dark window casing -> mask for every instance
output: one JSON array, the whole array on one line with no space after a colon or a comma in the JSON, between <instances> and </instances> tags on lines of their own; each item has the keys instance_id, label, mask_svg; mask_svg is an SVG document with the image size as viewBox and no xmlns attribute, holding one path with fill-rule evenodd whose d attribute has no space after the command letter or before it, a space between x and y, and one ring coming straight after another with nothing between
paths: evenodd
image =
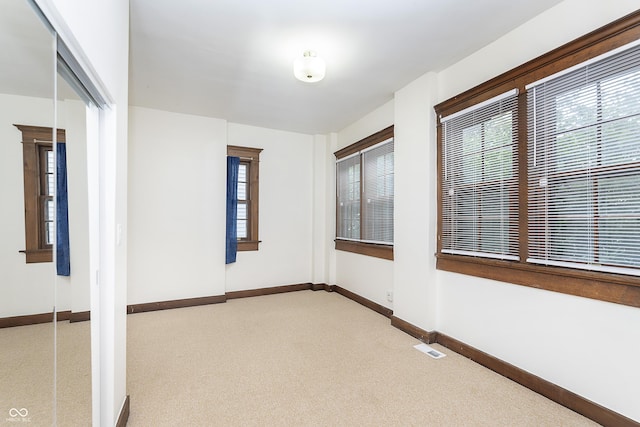
<instances>
[{"instance_id":1,"label":"dark window casing","mask_svg":"<svg viewBox=\"0 0 640 427\"><path fill-rule=\"evenodd\" d=\"M526 86L530 84L640 39L640 11L636 11L601 28L562 46L439 104L434 107L438 118L437 135L438 159L442 153L443 130L439 118L462 110L516 88L519 93L518 101L519 119L518 131L519 203L518 209L519 225L519 261L507 261L442 253L441 235L442 231L441 214L438 220L437 251L437 269L454 272L584 297L636 307L640 307L640 278L629 275L580 270L571 268L526 263L528 242L527 160L527 93ZM438 187L437 201L439 213L442 208L443 194L441 182L443 167L440 159L437 163Z\"/></svg>"},{"instance_id":2,"label":"dark window casing","mask_svg":"<svg viewBox=\"0 0 640 427\"><path fill-rule=\"evenodd\" d=\"M25 228L25 249L20 251L25 253L27 263L51 262L53 258L53 247L47 236L47 223L52 224L52 218L46 219L45 208L47 201L52 202L52 196L47 190L49 180L48 179L47 156L53 151L53 129L48 127L33 126L14 124L22 133L23 160L24 198ZM65 143L65 129L57 129L57 143Z\"/></svg>"},{"instance_id":3,"label":"dark window casing","mask_svg":"<svg viewBox=\"0 0 640 427\"><path fill-rule=\"evenodd\" d=\"M227 155L241 158L239 162L247 168L248 182L246 183L248 188L248 198L242 202L247 208L246 228L247 232L246 237L238 238L237 251L257 251L260 242L259 237L259 172L260 154L263 149L228 145L227 148Z\"/></svg>"},{"instance_id":4,"label":"dark window casing","mask_svg":"<svg viewBox=\"0 0 640 427\"><path fill-rule=\"evenodd\" d=\"M393 260L393 244L384 244L342 239L336 236L335 245L335 249L389 260ZM352 155L394 137L394 126L392 125L355 143L341 149L334 153L336 161ZM337 186L336 182L336 229L338 228L339 220L339 208L338 195L340 190ZM362 208L363 198L360 197L360 212L367 211ZM361 174L364 172L361 164L359 169ZM359 182L363 182L362 177ZM361 222L364 219L360 218Z\"/></svg>"}]
</instances>

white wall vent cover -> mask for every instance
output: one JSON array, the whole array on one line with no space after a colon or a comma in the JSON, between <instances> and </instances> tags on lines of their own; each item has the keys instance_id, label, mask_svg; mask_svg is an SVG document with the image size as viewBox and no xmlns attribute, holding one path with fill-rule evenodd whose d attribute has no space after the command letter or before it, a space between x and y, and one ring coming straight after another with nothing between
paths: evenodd
<instances>
[{"instance_id":1,"label":"white wall vent cover","mask_svg":"<svg viewBox=\"0 0 640 427\"><path fill-rule=\"evenodd\" d=\"M434 349L426 344L422 343L424 344L419 344L414 346L414 348L426 354L435 359L437 359L445 357L446 355Z\"/></svg>"}]
</instances>

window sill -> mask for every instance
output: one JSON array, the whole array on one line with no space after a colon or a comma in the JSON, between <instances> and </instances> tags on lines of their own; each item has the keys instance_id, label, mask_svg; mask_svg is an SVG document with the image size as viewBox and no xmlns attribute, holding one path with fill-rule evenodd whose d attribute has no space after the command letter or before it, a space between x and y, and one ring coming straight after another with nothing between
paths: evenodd
<instances>
[{"instance_id":1,"label":"window sill","mask_svg":"<svg viewBox=\"0 0 640 427\"><path fill-rule=\"evenodd\" d=\"M543 266L519 262L495 260L473 257L438 254L437 259L437 269L452 272L547 290L640 308L640 278L632 276L577 270L567 268Z\"/></svg>"},{"instance_id":2,"label":"window sill","mask_svg":"<svg viewBox=\"0 0 640 427\"><path fill-rule=\"evenodd\" d=\"M21 250L18 252L26 254L26 263L35 263L52 262L53 258L53 253L52 249L39 249L33 250Z\"/></svg>"},{"instance_id":3,"label":"window sill","mask_svg":"<svg viewBox=\"0 0 640 427\"><path fill-rule=\"evenodd\" d=\"M238 241L237 247L237 251L257 251L258 249L259 243L261 243L261 241Z\"/></svg>"},{"instance_id":4,"label":"window sill","mask_svg":"<svg viewBox=\"0 0 640 427\"><path fill-rule=\"evenodd\" d=\"M360 254L388 260L394 260L393 245L386 245L343 240L337 239L335 241L335 249L338 250Z\"/></svg>"}]
</instances>

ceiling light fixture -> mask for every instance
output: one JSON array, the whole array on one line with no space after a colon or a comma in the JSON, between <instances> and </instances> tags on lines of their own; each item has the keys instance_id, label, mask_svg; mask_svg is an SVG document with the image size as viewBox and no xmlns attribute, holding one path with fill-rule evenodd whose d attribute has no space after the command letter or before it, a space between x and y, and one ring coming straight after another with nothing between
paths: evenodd
<instances>
[{"instance_id":1,"label":"ceiling light fixture","mask_svg":"<svg viewBox=\"0 0 640 427\"><path fill-rule=\"evenodd\" d=\"M324 60L321 58L317 57L316 52L312 51L305 51L302 57L295 59L293 67L295 77L304 82L317 82L323 79L325 75L326 67Z\"/></svg>"}]
</instances>

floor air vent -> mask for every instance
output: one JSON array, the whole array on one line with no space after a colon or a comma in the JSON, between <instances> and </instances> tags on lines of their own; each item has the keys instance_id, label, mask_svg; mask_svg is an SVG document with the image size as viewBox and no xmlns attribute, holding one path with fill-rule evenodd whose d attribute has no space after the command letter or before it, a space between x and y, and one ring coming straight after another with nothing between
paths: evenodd
<instances>
[{"instance_id":1,"label":"floor air vent","mask_svg":"<svg viewBox=\"0 0 640 427\"><path fill-rule=\"evenodd\" d=\"M419 344L414 346L416 349L426 354L435 359L437 359L445 357L446 355L434 349L426 344L422 343L424 344Z\"/></svg>"}]
</instances>

